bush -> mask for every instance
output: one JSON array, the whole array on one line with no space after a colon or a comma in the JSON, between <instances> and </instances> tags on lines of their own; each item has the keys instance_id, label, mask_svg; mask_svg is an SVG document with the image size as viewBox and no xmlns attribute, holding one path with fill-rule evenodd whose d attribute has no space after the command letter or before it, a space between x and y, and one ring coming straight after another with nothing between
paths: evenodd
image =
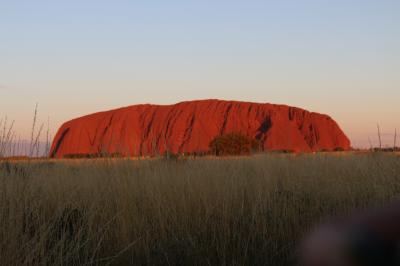
<instances>
[{"instance_id":1,"label":"bush","mask_svg":"<svg viewBox=\"0 0 400 266\"><path fill-rule=\"evenodd\" d=\"M210 144L210 149L213 154L218 156L227 155L247 155L252 152L260 150L260 142L257 140L249 137L241 133L229 133L224 135L219 136L213 139Z\"/></svg>"}]
</instances>

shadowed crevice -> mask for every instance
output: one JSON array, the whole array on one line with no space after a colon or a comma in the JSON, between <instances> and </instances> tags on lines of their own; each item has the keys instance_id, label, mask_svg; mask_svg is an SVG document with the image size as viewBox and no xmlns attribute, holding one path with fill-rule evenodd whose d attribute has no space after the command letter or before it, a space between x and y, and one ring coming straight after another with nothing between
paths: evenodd
<instances>
[{"instance_id":1,"label":"shadowed crevice","mask_svg":"<svg viewBox=\"0 0 400 266\"><path fill-rule=\"evenodd\" d=\"M266 118L257 130L257 132L256 139L261 140L262 136L266 134L272 126L272 122L270 117L268 118Z\"/></svg>"}]
</instances>

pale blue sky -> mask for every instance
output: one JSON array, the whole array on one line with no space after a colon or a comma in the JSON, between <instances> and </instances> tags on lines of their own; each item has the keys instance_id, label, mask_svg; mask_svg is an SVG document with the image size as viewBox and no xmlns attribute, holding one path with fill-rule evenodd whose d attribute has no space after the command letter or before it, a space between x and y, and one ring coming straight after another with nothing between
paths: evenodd
<instances>
[{"instance_id":1,"label":"pale blue sky","mask_svg":"<svg viewBox=\"0 0 400 266\"><path fill-rule=\"evenodd\" d=\"M16 129L24 136L29 135L32 112L36 101L40 106L40 118L45 122L50 115L53 132L63 121L88 113L138 103L173 103L184 100L214 98L289 104L328 114L337 120L356 146L366 145L368 136L374 141L376 137L376 122L380 123L387 142L391 143L391 134L396 126L400 131L400 1L348 1L182 1L38 1L0 0L0 116L6 115L17 122Z\"/></svg>"}]
</instances>

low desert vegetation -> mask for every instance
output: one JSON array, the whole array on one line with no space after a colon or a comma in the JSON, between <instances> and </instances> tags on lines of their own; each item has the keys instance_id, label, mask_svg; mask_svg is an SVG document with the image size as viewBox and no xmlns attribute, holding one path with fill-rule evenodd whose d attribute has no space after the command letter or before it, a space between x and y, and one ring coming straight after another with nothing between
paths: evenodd
<instances>
[{"instance_id":1,"label":"low desert vegetation","mask_svg":"<svg viewBox=\"0 0 400 266\"><path fill-rule=\"evenodd\" d=\"M295 265L297 247L306 232L316 224L331 217L345 215L356 209L382 205L399 197L400 189L400 157L386 153L369 153L364 155L345 153L311 155L267 154L248 157L228 157L167 160L163 159L137 160L116 158L100 159L41 160L12 162L0 161L0 260L2 265Z\"/></svg>"},{"instance_id":2,"label":"low desert vegetation","mask_svg":"<svg viewBox=\"0 0 400 266\"><path fill-rule=\"evenodd\" d=\"M251 138L239 132L233 132L231 133L225 134L217 137L213 139L209 145L210 149L210 153L217 156L236 155L248 155L254 152L258 152L262 149L259 140Z\"/></svg>"}]
</instances>

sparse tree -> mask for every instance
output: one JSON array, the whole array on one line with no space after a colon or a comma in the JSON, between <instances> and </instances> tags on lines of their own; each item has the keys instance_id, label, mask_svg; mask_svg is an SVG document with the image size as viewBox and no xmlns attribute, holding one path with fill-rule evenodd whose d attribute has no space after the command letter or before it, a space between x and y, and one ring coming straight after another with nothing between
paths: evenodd
<instances>
[{"instance_id":1,"label":"sparse tree","mask_svg":"<svg viewBox=\"0 0 400 266\"><path fill-rule=\"evenodd\" d=\"M214 138L209 145L211 150L212 154L219 156L224 155L244 155L249 154L253 151L258 151L260 146L258 140L249 137L241 133L237 133L233 132Z\"/></svg>"}]
</instances>

